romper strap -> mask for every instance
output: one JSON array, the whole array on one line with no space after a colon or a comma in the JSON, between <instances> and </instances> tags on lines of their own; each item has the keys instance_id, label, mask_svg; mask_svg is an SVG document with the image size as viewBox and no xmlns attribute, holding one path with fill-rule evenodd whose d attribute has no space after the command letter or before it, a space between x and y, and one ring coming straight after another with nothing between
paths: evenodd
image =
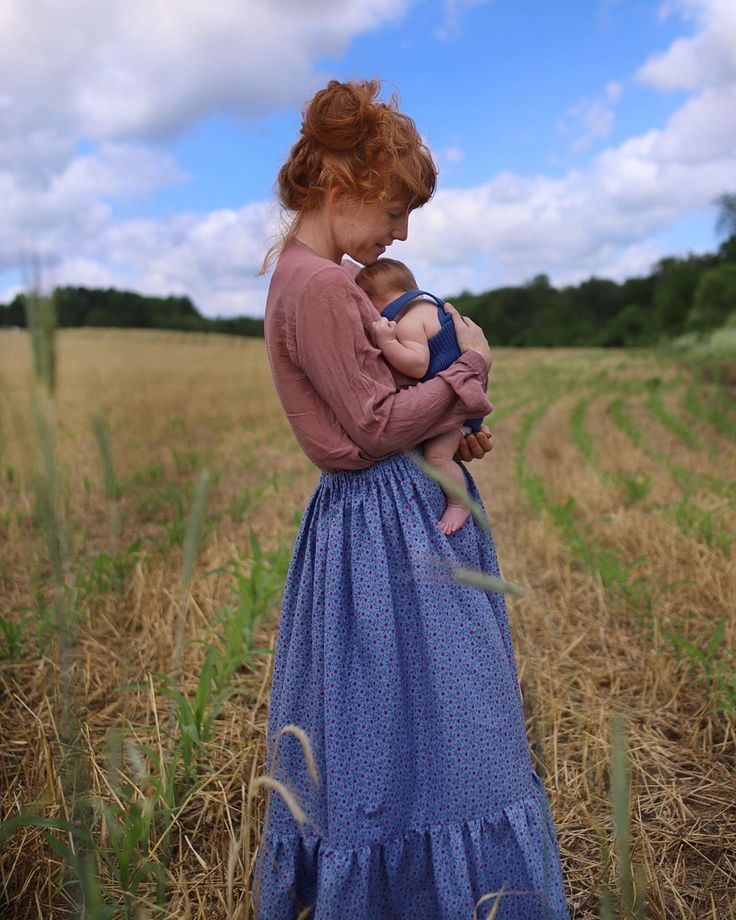
<instances>
[{"instance_id":1,"label":"romper strap","mask_svg":"<svg viewBox=\"0 0 736 920\"><path fill-rule=\"evenodd\" d=\"M442 315L444 306L444 301L429 292L418 290L413 290L405 293L388 304L381 310L381 315L392 321L405 306L411 301L420 296L425 296L434 300L440 309L440 316Z\"/></svg>"}]
</instances>

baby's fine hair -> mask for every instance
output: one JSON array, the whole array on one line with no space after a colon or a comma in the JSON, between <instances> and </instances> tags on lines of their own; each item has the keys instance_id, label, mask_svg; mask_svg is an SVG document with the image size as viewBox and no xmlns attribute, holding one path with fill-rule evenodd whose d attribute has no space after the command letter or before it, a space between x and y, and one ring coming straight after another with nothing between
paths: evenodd
<instances>
[{"instance_id":1,"label":"baby's fine hair","mask_svg":"<svg viewBox=\"0 0 736 920\"><path fill-rule=\"evenodd\" d=\"M383 258L361 269L355 277L355 283L359 285L372 300L392 292L404 292L417 289L418 285L412 272L403 262L389 258Z\"/></svg>"}]
</instances>

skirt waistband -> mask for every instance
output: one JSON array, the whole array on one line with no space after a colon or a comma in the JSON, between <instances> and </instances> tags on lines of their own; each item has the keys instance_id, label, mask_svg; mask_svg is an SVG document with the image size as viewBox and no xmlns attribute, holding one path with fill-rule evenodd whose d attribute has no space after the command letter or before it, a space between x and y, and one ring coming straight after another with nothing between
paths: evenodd
<instances>
[{"instance_id":1,"label":"skirt waistband","mask_svg":"<svg viewBox=\"0 0 736 920\"><path fill-rule=\"evenodd\" d=\"M374 463L369 467L359 470L346 470L333 473L321 472L319 486L329 486L352 482L371 481L383 478L388 472L409 471L425 475L411 457L417 455L421 457L421 454L415 451L408 451L395 454Z\"/></svg>"}]
</instances>

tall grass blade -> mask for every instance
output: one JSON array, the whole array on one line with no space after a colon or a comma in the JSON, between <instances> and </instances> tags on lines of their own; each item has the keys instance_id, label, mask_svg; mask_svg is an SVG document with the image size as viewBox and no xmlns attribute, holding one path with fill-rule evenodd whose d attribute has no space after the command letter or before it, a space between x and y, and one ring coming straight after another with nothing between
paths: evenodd
<instances>
[{"instance_id":1,"label":"tall grass blade","mask_svg":"<svg viewBox=\"0 0 736 920\"><path fill-rule=\"evenodd\" d=\"M119 490L110 443L109 429L106 420L100 411L96 410L92 416L92 424L100 455L106 497L113 502L119 498Z\"/></svg>"},{"instance_id":2,"label":"tall grass blade","mask_svg":"<svg viewBox=\"0 0 736 920\"><path fill-rule=\"evenodd\" d=\"M480 571L458 567L453 567L451 571L454 579L461 583L487 591L508 594L515 596L524 596L524 591L519 585L485 573Z\"/></svg>"},{"instance_id":3,"label":"tall grass blade","mask_svg":"<svg viewBox=\"0 0 736 920\"><path fill-rule=\"evenodd\" d=\"M310 776L315 783L319 783L320 779L318 770L310 742L307 733L297 725L291 724L287 724L280 729L275 735L273 741L273 764L272 769L275 769L279 741L283 735L289 734L295 737L301 745L304 756L307 769Z\"/></svg>"},{"instance_id":4,"label":"tall grass blade","mask_svg":"<svg viewBox=\"0 0 736 920\"><path fill-rule=\"evenodd\" d=\"M181 584L183 589L187 590L191 580L193 568L203 528L206 504L210 478L209 470L203 470L195 487L183 548L183 557L181 575Z\"/></svg>"},{"instance_id":5,"label":"tall grass blade","mask_svg":"<svg viewBox=\"0 0 736 920\"><path fill-rule=\"evenodd\" d=\"M615 845L618 866L622 916L628 918L633 916L634 899L633 876L631 861L631 838L629 820L629 770L624 720L620 713L615 713L612 720L611 785L611 803L613 818Z\"/></svg>"},{"instance_id":6,"label":"tall grass blade","mask_svg":"<svg viewBox=\"0 0 736 920\"><path fill-rule=\"evenodd\" d=\"M58 739L60 750L60 789L65 818L75 829L89 827L91 822L88 765L82 745L80 687L73 679L77 637L77 620L70 568L70 554L64 512L64 497L61 485L56 453L56 318L54 302L40 296L36 286L26 297L26 316L32 351L34 379L31 395L32 410L41 467L35 477L37 519L48 549L54 630L58 654ZM68 846L49 836L48 842L64 859L65 866L72 874L70 894L78 910L82 912L96 889L93 883L95 862L94 847L78 835L70 834Z\"/></svg>"},{"instance_id":7,"label":"tall grass blade","mask_svg":"<svg viewBox=\"0 0 736 920\"><path fill-rule=\"evenodd\" d=\"M490 525L483 508L470 498L465 489L456 485L456 483L426 462L418 452L409 451L405 454L414 462L431 478L438 482L444 491L459 499L469 510L473 517L485 531L490 533Z\"/></svg>"},{"instance_id":8,"label":"tall grass blade","mask_svg":"<svg viewBox=\"0 0 736 920\"><path fill-rule=\"evenodd\" d=\"M38 290L34 288L28 292L25 299L26 311L26 319L31 341L34 377L46 390L49 395L54 395L56 388L56 315L55 304L50 298L41 296Z\"/></svg>"},{"instance_id":9,"label":"tall grass blade","mask_svg":"<svg viewBox=\"0 0 736 920\"><path fill-rule=\"evenodd\" d=\"M417 451L408 451L406 455L411 460L432 479L439 483L442 488L448 495L452 495L463 503L472 516L487 533L491 533L491 526L483 508L469 496L467 492L438 470L431 466ZM495 591L501 594L513 594L519 597L523 595L523 589L513 583L486 573L458 567L451 568L452 577L457 581L475 588L479 588L483 591Z\"/></svg>"},{"instance_id":10,"label":"tall grass blade","mask_svg":"<svg viewBox=\"0 0 736 920\"><path fill-rule=\"evenodd\" d=\"M411 451L406 454L414 462L429 476L440 484L443 490L457 498L468 508L472 516L486 532L491 533L489 521L482 507L473 500L463 488L459 487L449 478L427 463L419 453ZM483 572L457 567L451 567L452 577L459 582L486 591L510 594L518 596L522 596L524 592L520 586Z\"/></svg>"},{"instance_id":11,"label":"tall grass blade","mask_svg":"<svg viewBox=\"0 0 736 920\"><path fill-rule=\"evenodd\" d=\"M109 429L106 420L99 409L92 414L92 425L99 451L106 497L111 503L111 520L113 540L113 551L116 557L120 548L121 522L118 502L120 495L120 489L116 475L110 441Z\"/></svg>"},{"instance_id":12,"label":"tall grass blade","mask_svg":"<svg viewBox=\"0 0 736 920\"><path fill-rule=\"evenodd\" d=\"M170 679L170 687L177 691L180 683L183 660L184 636L189 591L195 560L203 528L210 475L209 470L202 470L194 490L183 548L182 568L180 578L181 592L174 632L174 641Z\"/></svg>"}]
</instances>

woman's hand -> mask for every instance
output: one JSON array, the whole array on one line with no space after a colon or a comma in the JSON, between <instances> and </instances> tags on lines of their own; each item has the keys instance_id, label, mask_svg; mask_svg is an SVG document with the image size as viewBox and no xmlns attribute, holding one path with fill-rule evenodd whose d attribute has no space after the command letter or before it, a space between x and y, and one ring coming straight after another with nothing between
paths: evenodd
<instances>
[{"instance_id":1,"label":"woman's hand","mask_svg":"<svg viewBox=\"0 0 736 920\"><path fill-rule=\"evenodd\" d=\"M490 430L486 425L482 425L478 432L469 434L461 437L458 447L453 459L457 461L469 462L475 458L480 459L493 449L493 437Z\"/></svg>"},{"instance_id":2,"label":"woman's hand","mask_svg":"<svg viewBox=\"0 0 736 920\"><path fill-rule=\"evenodd\" d=\"M485 361L487 369L490 369L492 361L490 347L482 330L473 320L461 316L457 310L452 304L446 303L445 306L452 315L458 346L461 353L467 350L473 350L479 353Z\"/></svg>"}]
</instances>

